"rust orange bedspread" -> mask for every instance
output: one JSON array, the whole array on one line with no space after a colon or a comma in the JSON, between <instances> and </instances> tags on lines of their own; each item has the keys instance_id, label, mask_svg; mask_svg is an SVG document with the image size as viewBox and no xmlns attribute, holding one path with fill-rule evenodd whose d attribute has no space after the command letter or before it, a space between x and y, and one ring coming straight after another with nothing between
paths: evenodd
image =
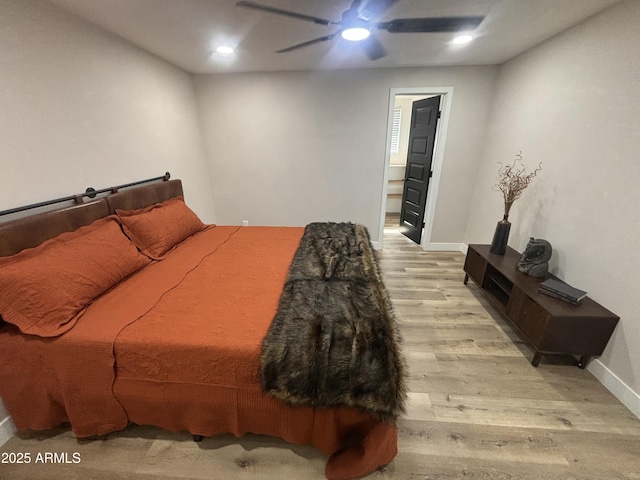
<instances>
[{"instance_id":1,"label":"rust orange bedspread","mask_svg":"<svg viewBox=\"0 0 640 480\"><path fill-rule=\"evenodd\" d=\"M173 431L182 430L207 436L226 431L239 436L248 432L278 436L296 444L312 444L329 456L326 472L328 478L352 478L364 475L391 461L397 452L397 431L394 425L376 421L368 415L347 408L331 409L292 407L261 393L258 372L261 342L275 314L281 290L303 229L282 227L217 227L211 227L184 242L162 261L151 264L89 305L72 331L51 340L21 335L9 326L0 332L0 393L18 428L46 429L70 420L76 436L103 434L124 428L129 422L156 425ZM343 450L342 440L357 432L363 439L360 445Z\"/></svg>"}]
</instances>

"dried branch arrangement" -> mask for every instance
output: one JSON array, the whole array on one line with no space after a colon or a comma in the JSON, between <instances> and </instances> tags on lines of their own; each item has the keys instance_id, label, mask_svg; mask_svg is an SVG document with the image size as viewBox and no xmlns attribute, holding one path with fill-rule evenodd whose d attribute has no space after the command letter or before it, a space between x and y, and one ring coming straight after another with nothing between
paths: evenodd
<instances>
[{"instance_id":1,"label":"dried branch arrangement","mask_svg":"<svg viewBox=\"0 0 640 480\"><path fill-rule=\"evenodd\" d=\"M497 178L498 182L493 188L493 190L502 192L504 200L504 219L508 217L510 209L514 201L520 197L532 180L542 168L542 163L532 172L526 174L526 168L522 161L522 152L519 152L512 164L504 165L500 164Z\"/></svg>"}]
</instances>

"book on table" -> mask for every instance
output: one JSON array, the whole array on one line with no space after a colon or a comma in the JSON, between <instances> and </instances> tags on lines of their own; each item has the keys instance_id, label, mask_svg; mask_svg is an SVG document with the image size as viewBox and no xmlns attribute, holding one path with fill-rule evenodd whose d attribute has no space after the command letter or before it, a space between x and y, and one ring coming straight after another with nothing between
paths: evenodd
<instances>
[{"instance_id":1,"label":"book on table","mask_svg":"<svg viewBox=\"0 0 640 480\"><path fill-rule=\"evenodd\" d=\"M556 294L556 293L544 289L540 289L539 292L550 297L558 299L571 304L574 305L578 305L582 302L577 300L576 300Z\"/></svg>"},{"instance_id":2,"label":"book on table","mask_svg":"<svg viewBox=\"0 0 640 480\"><path fill-rule=\"evenodd\" d=\"M571 303L578 303L587 296L587 292L584 291L571 286L559 280L553 279L548 279L540 283L538 292L562 299L565 299Z\"/></svg>"}]
</instances>

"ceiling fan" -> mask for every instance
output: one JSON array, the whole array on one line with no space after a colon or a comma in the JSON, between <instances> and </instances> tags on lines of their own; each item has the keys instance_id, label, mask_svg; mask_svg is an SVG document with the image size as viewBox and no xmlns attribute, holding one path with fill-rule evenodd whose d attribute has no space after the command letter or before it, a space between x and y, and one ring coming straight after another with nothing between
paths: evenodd
<instances>
[{"instance_id":1,"label":"ceiling fan","mask_svg":"<svg viewBox=\"0 0 640 480\"><path fill-rule=\"evenodd\" d=\"M330 40L339 35L344 38L351 41L360 41L365 52L371 60L376 60L385 56L386 52L381 43L371 33L372 29L385 30L391 33L417 33L471 31L478 27L485 17L479 16L441 17L413 18L396 19L385 21L375 21L398 0L353 0L349 9L343 12L340 21L334 21L265 5L250 1L238 1L235 5L243 7L298 19L328 26L333 25L341 26L336 32L279 50L275 53L283 53Z\"/></svg>"}]
</instances>

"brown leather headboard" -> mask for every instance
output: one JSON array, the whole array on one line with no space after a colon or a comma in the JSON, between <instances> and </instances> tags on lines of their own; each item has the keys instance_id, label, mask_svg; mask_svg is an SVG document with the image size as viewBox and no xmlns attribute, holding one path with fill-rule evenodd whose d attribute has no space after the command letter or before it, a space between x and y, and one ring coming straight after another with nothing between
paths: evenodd
<instances>
[{"instance_id":1,"label":"brown leather headboard","mask_svg":"<svg viewBox=\"0 0 640 480\"><path fill-rule=\"evenodd\" d=\"M111 213L115 213L116 209L125 210L133 210L137 209L183 195L182 185L180 180L172 180L164 182L152 184L118 192L106 197L107 204Z\"/></svg>"},{"instance_id":2,"label":"brown leather headboard","mask_svg":"<svg viewBox=\"0 0 640 480\"><path fill-rule=\"evenodd\" d=\"M0 256L6 256L13 255L26 248L34 247L62 233L75 230L96 220L114 213L116 209L128 210L140 208L172 198L183 195L181 180L171 180L126 189L92 202L71 206L12 220L0 224Z\"/></svg>"},{"instance_id":3,"label":"brown leather headboard","mask_svg":"<svg viewBox=\"0 0 640 480\"><path fill-rule=\"evenodd\" d=\"M89 224L98 219L109 215L109 210L105 198L95 201L37 214L3 223L0 223L0 256L7 256L15 254L24 249L34 247L53 237L65 232L72 231Z\"/></svg>"}]
</instances>

